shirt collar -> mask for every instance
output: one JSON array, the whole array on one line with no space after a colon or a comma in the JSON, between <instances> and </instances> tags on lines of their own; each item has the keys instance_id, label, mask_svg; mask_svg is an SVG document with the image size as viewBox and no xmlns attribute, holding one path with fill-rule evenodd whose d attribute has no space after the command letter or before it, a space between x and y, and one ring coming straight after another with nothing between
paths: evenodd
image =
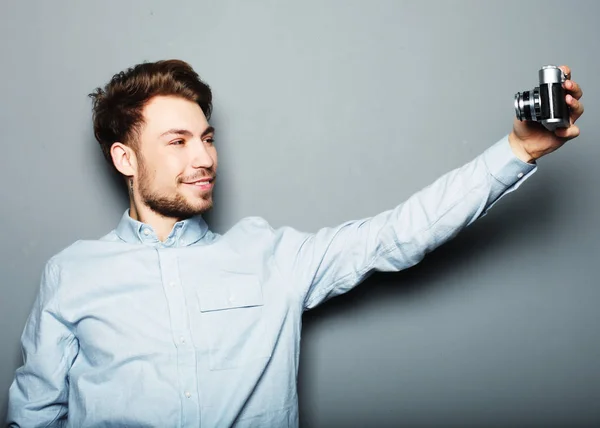
<instances>
[{"instance_id":1,"label":"shirt collar","mask_svg":"<svg viewBox=\"0 0 600 428\"><path fill-rule=\"evenodd\" d=\"M202 239L209 229L201 214L175 223L167 239L163 243L159 240L153 228L149 225L131 218L127 208L115 230L120 239L129 243L141 243L154 246L177 247L188 246Z\"/></svg>"}]
</instances>

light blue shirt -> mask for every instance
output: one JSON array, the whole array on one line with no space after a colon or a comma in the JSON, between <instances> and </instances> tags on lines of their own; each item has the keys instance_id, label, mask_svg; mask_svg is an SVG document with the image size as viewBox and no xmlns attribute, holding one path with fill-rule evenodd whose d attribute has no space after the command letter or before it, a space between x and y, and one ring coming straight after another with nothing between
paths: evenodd
<instances>
[{"instance_id":1,"label":"light blue shirt","mask_svg":"<svg viewBox=\"0 0 600 428\"><path fill-rule=\"evenodd\" d=\"M518 187L537 167L515 158L505 137L474 160L445 175L397 207L367 219L353 221L307 234L288 227L274 229L263 219L254 217L243 219L223 235L211 232L200 216L177 222L165 242L160 242L150 226L132 219L126 211L116 229L98 240L79 240L47 261L40 290L22 336L24 365L18 369L9 394L8 422L11 426L34 427L63 426L82 428L117 426L140 427L298 427L297 377L299 360L302 312L351 289L374 271L396 271L415 265L428 253L485 213L502 196Z\"/></svg>"}]
</instances>

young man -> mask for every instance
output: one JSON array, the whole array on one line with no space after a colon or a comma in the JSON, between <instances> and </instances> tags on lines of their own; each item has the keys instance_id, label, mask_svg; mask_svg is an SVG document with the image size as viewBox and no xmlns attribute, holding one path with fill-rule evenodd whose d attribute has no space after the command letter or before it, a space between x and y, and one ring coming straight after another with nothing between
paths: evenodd
<instances>
[{"instance_id":1,"label":"young man","mask_svg":"<svg viewBox=\"0 0 600 428\"><path fill-rule=\"evenodd\" d=\"M310 234L287 228L274 230L261 218L245 218L222 236L210 231L200 215L211 207L217 167L214 129L210 126L211 92L187 63L173 60L138 65L113 77L105 88L94 91L94 132L106 157L127 182L131 204L114 231L96 241L78 241L49 260L44 271L40 291L22 337L25 362L18 370L10 391L8 422L12 426L147 426L166 427L229 426L298 427L297 379L302 312L351 289L374 271L397 271L413 265L487 211L502 196L515 189L536 170L535 159L553 151L580 133L576 125L551 133L537 124L515 121L512 132L468 164L449 173L395 208L368 219L350 222ZM576 83L568 79L564 84L573 124L583 112L582 92Z\"/></svg>"}]
</instances>

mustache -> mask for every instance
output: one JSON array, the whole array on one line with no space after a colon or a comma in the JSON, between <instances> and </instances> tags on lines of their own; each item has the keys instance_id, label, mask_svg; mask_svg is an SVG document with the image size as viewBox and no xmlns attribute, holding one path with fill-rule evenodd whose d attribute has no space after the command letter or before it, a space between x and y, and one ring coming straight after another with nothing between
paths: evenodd
<instances>
[{"instance_id":1,"label":"mustache","mask_svg":"<svg viewBox=\"0 0 600 428\"><path fill-rule=\"evenodd\" d=\"M183 177L179 179L180 184L181 183L186 182L191 182L199 180L208 178L209 179L214 180L217 178L217 174L212 170L205 170L207 171L203 171L199 174L196 174L192 176L187 177Z\"/></svg>"}]
</instances>

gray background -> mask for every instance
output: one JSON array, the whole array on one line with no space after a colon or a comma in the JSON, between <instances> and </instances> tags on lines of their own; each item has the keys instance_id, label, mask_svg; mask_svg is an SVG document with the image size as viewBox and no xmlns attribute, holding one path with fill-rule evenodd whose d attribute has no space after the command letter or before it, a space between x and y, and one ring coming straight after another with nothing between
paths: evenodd
<instances>
[{"instance_id":1,"label":"gray background","mask_svg":"<svg viewBox=\"0 0 600 428\"><path fill-rule=\"evenodd\" d=\"M571 64L574 78L584 86L586 113L581 120L582 137L540 162L538 173L457 238L429 256L421 265L398 274L376 275L355 290L306 314L299 385L302 426L310 427L399 426L600 426L600 367L598 226L600 148L598 142L600 3L593 1L251 1L1 1L0 6L0 127L2 142L0 165L1 236L0 245L0 419L5 420L7 390L21 361L19 337L37 292L42 267L49 257L77 239L99 237L115 226L127 203L107 168L91 132L89 92L122 69L145 60L181 58L190 62L214 89L221 179L209 223L220 233L248 214L263 216L275 226L288 225L310 231L391 208L445 172L468 161L511 130L513 94L536 86L538 68L545 63Z\"/></svg>"}]
</instances>

